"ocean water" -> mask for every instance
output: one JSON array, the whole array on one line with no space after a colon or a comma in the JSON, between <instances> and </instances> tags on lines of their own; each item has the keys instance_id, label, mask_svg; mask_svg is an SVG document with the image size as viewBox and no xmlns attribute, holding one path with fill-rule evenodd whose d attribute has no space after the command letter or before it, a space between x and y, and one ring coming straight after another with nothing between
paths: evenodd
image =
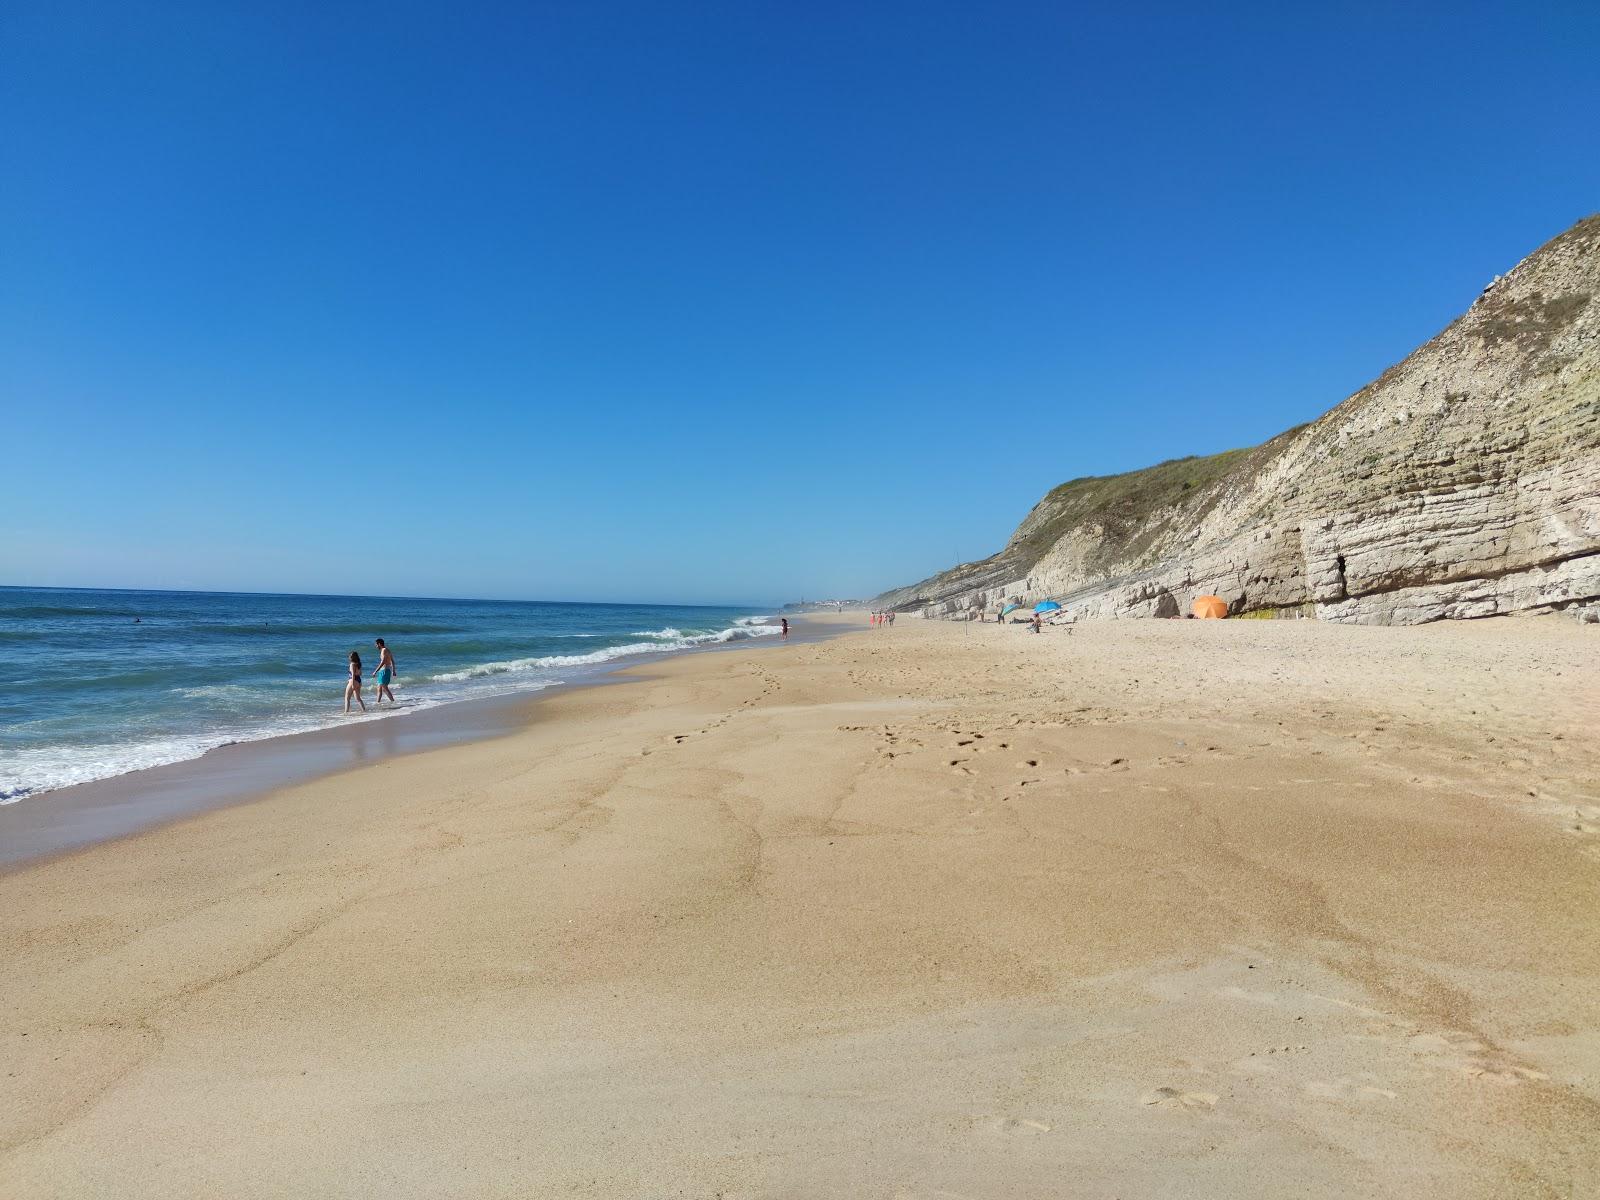
<instances>
[{"instance_id":1,"label":"ocean water","mask_svg":"<svg viewBox=\"0 0 1600 1200\"><path fill-rule=\"evenodd\" d=\"M392 718L453 701L544 689L612 662L778 634L776 624L747 608L16 588L0 587L0 805L40 792L200 756L216 746L320 728L343 722ZM396 656L398 709L375 706L376 637L382 636ZM369 715L342 716L342 698L350 650L361 654Z\"/></svg>"}]
</instances>

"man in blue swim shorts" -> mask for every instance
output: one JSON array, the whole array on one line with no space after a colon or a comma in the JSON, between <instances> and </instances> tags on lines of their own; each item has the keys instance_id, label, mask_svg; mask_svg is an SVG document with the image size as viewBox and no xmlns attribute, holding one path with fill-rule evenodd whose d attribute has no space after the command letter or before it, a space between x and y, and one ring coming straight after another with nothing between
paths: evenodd
<instances>
[{"instance_id":1,"label":"man in blue swim shorts","mask_svg":"<svg viewBox=\"0 0 1600 1200\"><path fill-rule=\"evenodd\" d=\"M386 694L391 704L397 702L391 687L392 680L397 673L392 653L382 637L374 639L379 652L379 659L376 674L377 702L381 702Z\"/></svg>"}]
</instances>

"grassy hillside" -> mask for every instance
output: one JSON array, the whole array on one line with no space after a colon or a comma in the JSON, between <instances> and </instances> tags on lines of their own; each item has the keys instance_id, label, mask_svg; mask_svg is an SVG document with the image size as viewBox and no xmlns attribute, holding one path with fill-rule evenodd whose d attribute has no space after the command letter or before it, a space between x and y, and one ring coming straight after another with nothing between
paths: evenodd
<instances>
[{"instance_id":1,"label":"grassy hillside","mask_svg":"<svg viewBox=\"0 0 1600 1200\"><path fill-rule=\"evenodd\" d=\"M1188 456L1119 475L1083 477L1063 483L1050 491L1035 511L1042 514L1040 521L1025 523L1013 544L1025 560L1034 561L1072 528L1094 527L1103 531L1102 537L1134 554L1141 552L1167 522L1158 519L1168 509L1176 517L1254 453L1252 447L1205 456Z\"/></svg>"}]
</instances>

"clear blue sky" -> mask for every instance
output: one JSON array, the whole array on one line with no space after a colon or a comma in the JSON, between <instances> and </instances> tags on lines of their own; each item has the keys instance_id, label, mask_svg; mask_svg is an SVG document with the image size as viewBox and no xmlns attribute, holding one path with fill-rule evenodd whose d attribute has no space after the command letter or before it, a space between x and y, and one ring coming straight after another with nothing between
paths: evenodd
<instances>
[{"instance_id":1,"label":"clear blue sky","mask_svg":"<svg viewBox=\"0 0 1600 1200\"><path fill-rule=\"evenodd\" d=\"M1600 205L1600 4L1122 5L930 3L193 4L56 1L0 9L0 583L745 602L876 590L997 549L1039 494L1062 480L1256 442L1321 413L1448 323L1495 274Z\"/></svg>"}]
</instances>

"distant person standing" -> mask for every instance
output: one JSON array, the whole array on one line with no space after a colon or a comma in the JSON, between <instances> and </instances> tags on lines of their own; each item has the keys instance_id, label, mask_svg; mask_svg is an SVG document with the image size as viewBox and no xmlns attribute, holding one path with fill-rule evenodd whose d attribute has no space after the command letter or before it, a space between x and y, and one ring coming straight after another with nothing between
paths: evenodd
<instances>
[{"instance_id":1,"label":"distant person standing","mask_svg":"<svg viewBox=\"0 0 1600 1200\"><path fill-rule=\"evenodd\" d=\"M374 639L379 652L379 660L376 676L376 702L381 703L386 693L391 704L397 703L392 688L392 682L397 672L393 656L382 637Z\"/></svg>"},{"instance_id":2,"label":"distant person standing","mask_svg":"<svg viewBox=\"0 0 1600 1200\"><path fill-rule=\"evenodd\" d=\"M362 695L362 664L359 654L353 650L349 655L348 676L344 699L344 713L348 715L351 711L350 702L353 696L360 706L363 713L367 712Z\"/></svg>"},{"instance_id":3,"label":"distant person standing","mask_svg":"<svg viewBox=\"0 0 1600 1200\"><path fill-rule=\"evenodd\" d=\"M783 639L787 639L790 631L789 626L789 621L785 618L780 618L781 626L781 636Z\"/></svg>"},{"instance_id":4,"label":"distant person standing","mask_svg":"<svg viewBox=\"0 0 1600 1200\"><path fill-rule=\"evenodd\" d=\"M891 628L894 623L896 614L894 610L890 610L887 614L887 621Z\"/></svg>"}]
</instances>

